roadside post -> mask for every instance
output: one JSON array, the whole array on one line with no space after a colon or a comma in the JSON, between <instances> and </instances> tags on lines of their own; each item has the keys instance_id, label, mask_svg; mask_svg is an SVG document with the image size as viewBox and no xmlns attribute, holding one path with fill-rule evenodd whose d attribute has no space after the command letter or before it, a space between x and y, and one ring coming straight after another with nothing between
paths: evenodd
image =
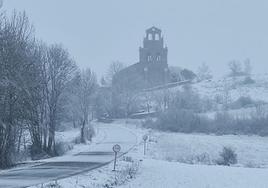
<instances>
[{"instance_id":1,"label":"roadside post","mask_svg":"<svg viewBox=\"0 0 268 188\"><path fill-rule=\"evenodd\" d=\"M144 145L144 155L146 155L146 143L149 137L148 135L144 135L143 137Z\"/></svg>"},{"instance_id":2,"label":"roadside post","mask_svg":"<svg viewBox=\"0 0 268 188\"><path fill-rule=\"evenodd\" d=\"M120 153L121 147L121 146L117 144L115 145L114 145L112 149L113 149L115 156L114 162L114 166L113 171L117 170L116 169L117 155L119 151Z\"/></svg>"}]
</instances>

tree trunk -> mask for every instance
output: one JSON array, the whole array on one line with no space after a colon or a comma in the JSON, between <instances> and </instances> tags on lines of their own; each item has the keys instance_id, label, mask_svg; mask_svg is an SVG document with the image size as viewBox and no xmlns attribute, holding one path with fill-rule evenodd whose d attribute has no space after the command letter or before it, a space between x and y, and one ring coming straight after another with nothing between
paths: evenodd
<instances>
[{"instance_id":1,"label":"tree trunk","mask_svg":"<svg viewBox=\"0 0 268 188\"><path fill-rule=\"evenodd\" d=\"M85 134L85 128L86 122L87 121L83 120L81 130L81 143L86 143Z\"/></svg>"}]
</instances>

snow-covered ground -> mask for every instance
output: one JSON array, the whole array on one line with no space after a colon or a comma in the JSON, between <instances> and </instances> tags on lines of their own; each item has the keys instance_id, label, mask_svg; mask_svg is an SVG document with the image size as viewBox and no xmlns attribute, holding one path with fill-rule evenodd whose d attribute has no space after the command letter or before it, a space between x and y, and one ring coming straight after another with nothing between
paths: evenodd
<instances>
[{"instance_id":1,"label":"snow-covered ground","mask_svg":"<svg viewBox=\"0 0 268 188\"><path fill-rule=\"evenodd\" d=\"M267 188L268 184L268 159L268 145L267 147L268 138L256 136L244 136L228 135L224 136L193 134L169 133L159 132L141 128L137 120L122 120L114 123L119 126L126 127L136 134L140 143L127 154L119 160L117 167L117 172L112 172L113 164L82 174L61 180L56 183L64 188L82 187L89 188L117 187L122 188L172 188L176 187L181 188ZM197 156L206 153L213 159L217 158L223 146L230 146L234 148L238 156L238 165L229 167L214 165L206 165L201 161L190 160ZM148 145L146 157L143 154L143 147L142 136L146 134L150 134L150 141ZM130 178L130 172L134 172ZM191 161L192 164L185 164ZM183 158L188 160L178 160ZM55 182L50 182L50 184L55 184Z\"/></svg>"},{"instance_id":2,"label":"snow-covered ground","mask_svg":"<svg viewBox=\"0 0 268 188\"><path fill-rule=\"evenodd\" d=\"M89 188L111 187L128 188L172 188L176 187L183 188L268 188L268 138L257 136L225 135L221 136L215 135L196 134L166 133L141 128L139 120L121 120L113 123L113 125L129 129L136 135L140 143L129 152L126 156L119 159L116 172L112 172L113 163L89 172L81 174L54 182L50 182L45 185L58 185L64 188L82 187ZM252 78L256 83L248 84L244 83L245 77L215 79L192 84L193 89L202 96L216 101L218 97L229 97L232 102L242 96L249 97L256 101L268 102L268 74L264 75L253 75ZM229 167L215 165L224 146L230 147L234 149L238 158L238 164ZM236 116L242 116L249 115L255 111L254 107L229 110L230 113ZM146 156L143 155L143 149L142 136L146 134L150 135L150 141L147 146ZM64 157L58 160L67 160L69 156L80 151L85 150L84 146L78 145ZM102 135L98 134L99 141L95 141L95 143L101 142L109 132ZM169 89L174 92L182 88L180 86ZM212 118L216 112L210 112L205 114ZM66 142L68 136L63 136ZM34 186L40 188L42 185Z\"/></svg>"},{"instance_id":3,"label":"snow-covered ground","mask_svg":"<svg viewBox=\"0 0 268 188\"><path fill-rule=\"evenodd\" d=\"M228 112L236 117L249 117L256 111L256 107L260 107L268 110L268 74L263 74L259 75L251 75L252 83L247 82L248 76L228 77L214 78L210 80L205 80L200 82L194 81L190 84L192 89L205 101L209 102L210 109L202 109L206 112L202 115L205 115L210 118L214 118L217 111L226 110L225 105L229 105ZM153 91L149 91L146 93L141 93L139 97L146 105L150 99L151 100L149 103L151 106L151 112L153 112L158 108L160 104L158 100L161 100L161 96L169 94L173 94L178 91L182 91L184 85L179 85L177 86L168 88L162 88L158 90ZM244 100L248 100L249 104L245 104L245 106L243 106L236 100L241 99L242 96ZM142 108L145 112L147 108L145 104Z\"/></svg>"},{"instance_id":4,"label":"snow-covered ground","mask_svg":"<svg viewBox=\"0 0 268 188\"><path fill-rule=\"evenodd\" d=\"M144 157L137 178L122 186L118 186L121 188L134 188L138 187L143 188L172 188L176 187L183 188L268 188L268 159L267 161L268 155L267 137L251 136L244 136L228 135L224 136L193 134L167 133L150 131L151 138L152 142L149 143L148 150L148 156ZM231 167L229 167L214 165L199 164L207 161L196 161L196 156L199 156L205 153L210 157L210 160L217 159L223 146L229 146L234 148L238 156L238 165ZM135 152L129 155L136 156ZM191 163L193 164L186 164L181 162ZM143 130L144 134L148 130ZM140 133L142 129L138 129ZM142 155L140 151L140 157Z\"/></svg>"},{"instance_id":5,"label":"snow-covered ground","mask_svg":"<svg viewBox=\"0 0 268 188\"><path fill-rule=\"evenodd\" d=\"M244 82L246 78L243 76L235 78L235 79L230 77L220 78L221 79L216 78L208 81L204 81L192 84L193 88L202 96L205 97L209 97L210 99L214 99L218 96L220 96L228 94L230 98L230 100L234 101L238 99L239 97L244 96L250 97L255 100L258 101L263 101L268 102L268 74L264 74L260 75L252 75L251 77L255 82L256 83L249 84L245 84ZM180 88L181 87L176 87L178 88L174 88L171 90L176 90Z\"/></svg>"},{"instance_id":6,"label":"snow-covered ground","mask_svg":"<svg viewBox=\"0 0 268 188\"><path fill-rule=\"evenodd\" d=\"M234 149L237 154L238 160L237 166L248 167L263 167L268 168L268 137L237 135L226 135L220 136L216 135L194 134L170 133L155 133L157 143L152 143L151 145L150 152L153 158L158 159L181 162L192 164L194 163L207 164L215 164L215 161L219 158L219 154L222 150L224 146L230 147Z\"/></svg>"},{"instance_id":7,"label":"snow-covered ground","mask_svg":"<svg viewBox=\"0 0 268 188\"><path fill-rule=\"evenodd\" d=\"M142 163L140 171L141 172L137 177L137 178L127 184L119 187L122 188L267 188L268 184L268 169L255 169L249 168L227 167L217 166L195 165L190 165L173 162L169 162L160 160L149 159L145 159Z\"/></svg>"},{"instance_id":8,"label":"snow-covered ground","mask_svg":"<svg viewBox=\"0 0 268 188\"><path fill-rule=\"evenodd\" d=\"M114 154L112 149L115 144L121 144L121 150L118 155L119 156L126 152L138 143L137 142L136 135L130 130L124 127L118 127L117 124L96 124L97 132L96 136L91 143L75 145L74 149L68 152L63 156L46 159L38 161L38 164L33 164L12 169L8 170L4 170L0 172L0 187L11 188L23 187L40 184L41 188L43 183L53 181L96 169L106 165L111 162L114 158ZM120 177L128 173L122 173L121 172L116 176ZM101 181L105 179L95 178Z\"/></svg>"}]
</instances>

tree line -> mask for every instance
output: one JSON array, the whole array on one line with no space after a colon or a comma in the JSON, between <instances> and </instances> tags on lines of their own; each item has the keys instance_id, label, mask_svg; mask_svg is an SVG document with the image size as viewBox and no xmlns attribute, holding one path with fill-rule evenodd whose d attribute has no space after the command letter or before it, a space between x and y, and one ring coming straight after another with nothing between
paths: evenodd
<instances>
[{"instance_id":1,"label":"tree line","mask_svg":"<svg viewBox=\"0 0 268 188\"><path fill-rule=\"evenodd\" d=\"M66 49L60 44L55 44L49 45L42 41L37 39L34 33L34 29L25 13L15 12L9 17L3 12L0 18L0 168L6 168L12 166L17 155L19 155L20 151L27 148L22 148L22 136L25 132L29 135L31 143L29 148L31 155L44 154L51 156L58 155L55 146L55 132L59 124L67 118L71 119L81 126L81 141L85 143L86 126L89 124L90 114L92 110L93 102L92 102L98 86L96 76L90 69L84 70L79 70L74 60ZM68 110L70 106L73 106L72 110Z\"/></svg>"}]
</instances>

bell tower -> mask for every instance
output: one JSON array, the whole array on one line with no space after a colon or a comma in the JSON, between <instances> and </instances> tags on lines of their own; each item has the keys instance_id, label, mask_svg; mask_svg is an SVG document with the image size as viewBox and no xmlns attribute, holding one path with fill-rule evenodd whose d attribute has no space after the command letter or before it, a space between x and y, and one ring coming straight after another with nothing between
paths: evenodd
<instances>
[{"instance_id":1,"label":"bell tower","mask_svg":"<svg viewBox=\"0 0 268 188\"><path fill-rule=\"evenodd\" d=\"M138 90L155 87L156 86L161 86L166 84L170 82L170 74L167 57L168 51L167 47L164 46L164 42L161 30L155 27L152 27L146 30L146 34L143 40L143 45L139 49L139 62L136 63L122 70L114 76L113 80L113 84L117 84L122 88L126 87Z\"/></svg>"},{"instance_id":2,"label":"bell tower","mask_svg":"<svg viewBox=\"0 0 268 188\"><path fill-rule=\"evenodd\" d=\"M168 50L166 46L165 48L164 45L163 37L161 34L161 30L155 27L152 27L146 30L146 36L143 41L143 47L140 47L139 52L140 58L140 63L153 63L166 64L167 66L167 54Z\"/></svg>"}]
</instances>

